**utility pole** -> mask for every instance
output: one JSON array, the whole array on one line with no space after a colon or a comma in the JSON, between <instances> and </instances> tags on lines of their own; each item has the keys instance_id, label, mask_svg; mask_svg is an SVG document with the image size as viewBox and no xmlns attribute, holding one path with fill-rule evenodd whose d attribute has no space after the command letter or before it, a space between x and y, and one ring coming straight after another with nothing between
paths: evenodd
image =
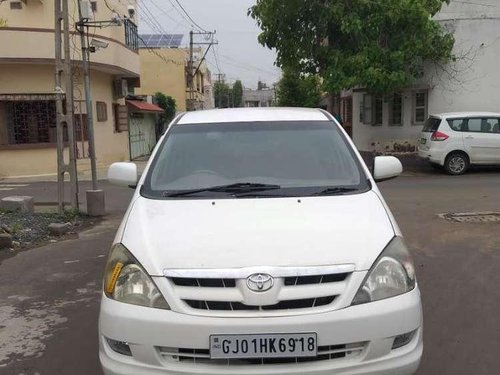
<instances>
[{"instance_id":1,"label":"utility pole","mask_svg":"<svg viewBox=\"0 0 500 375\"><path fill-rule=\"evenodd\" d=\"M193 73L194 57L194 48L193 50L194 42L194 33L191 29L190 34L190 48L189 52L188 73L188 80L189 94L188 101L189 99L188 106L188 111L192 111L195 109L194 106L193 100L194 96L194 77Z\"/></svg>"},{"instance_id":2,"label":"utility pole","mask_svg":"<svg viewBox=\"0 0 500 375\"><path fill-rule=\"evenodd\" d=\"M84 83L87 117L87 126L89 150L89 154L91 166L92 184L92 190L86 191L87 209L87 214L91 216L101 216L105 214L105 200L104 191L98 189L97 176L96 156L95 149L95 142L93 118L92 95L90 87L89 46L87 46L85 32L86 22L90 20L83 18L82 7L82 0L78 0L78 8L79 20L77 26L81 41L82 67L84 74Z\"/></svg>"},{"instance_id":3,"label":"utility pole","mask_svg":"<svg viewBox=\"0 0 500 375\"><path fill-rule=\"evenodd\" d=\"M69 40L69 23L68 0L55 0L54 8L55 12L55 75L56 109L57 113L56 120L57 148L58 204L58 213L64 212L64 177L66 172L69 172L70 176L71 205L74 210L79 210L78 197L78 186L76 164L76 151L74 127L74 103L73 92L72 71ZM64 159L64 126L66 126L69 144L69 164L66 165ZM63 36L64 34L64 60L62 54ZM62 105L65 98L66 106Z\"/></svg>"},{"instance_id":4,"label":"utility pole","mask_svg":"<svg viewBox=\"0 0 500 375\"><path fill-rule=\"evenodd\" d=\"M213 39L216 32L198 32L190 31L190 46L188 66L188 85L189 91L187 111L191 111L196 110L194 103L195 101L194 80L208 52L212 46L219 43ZM209 45L199 63L198 67L194 70L194 45ZM194 35L208 35L210 38L210 42L194 42Z\"/></svg>"},{"instance_id":5,"label":"utility pole","mask_svg":"<svg viewBox=\"0 0 500 375\"><path fill-rule=\"evenodd\" d=\"M86 44L85 33L85 26L81 23L85 20L82 17L82 1L78 0L78 7L79 21L78 30L80 35L81 43L82 67L84 74L84 86L86 103L87 121L87 125L89 148L89 153L91 165L92 185L92 190L98 190L96 165L95 146L93 119L93 115L92 100L90 88L89 55L89 50Z\"/></svg>"}]
</instances>

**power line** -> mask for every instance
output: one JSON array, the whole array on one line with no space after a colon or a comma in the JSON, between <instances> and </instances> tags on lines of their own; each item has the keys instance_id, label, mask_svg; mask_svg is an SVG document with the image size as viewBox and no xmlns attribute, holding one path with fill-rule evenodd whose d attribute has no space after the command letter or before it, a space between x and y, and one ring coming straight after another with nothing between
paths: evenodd
<instances>
[{"instance_id":1,"label":"power line","mask_svg":"<svg viewBox=\"0 0 500 375\"><path fill-rule=\"evenodd\" d=\"M180 63L172 59L168 58L167 58L159 53L156 49L152 48L146 44L146 43L142 37L138 34L138 38L142 41L146 49L151 53L155 55L168 64L173 64L178 66L182 66L186 65L184 63Z\"/></svg>"},{"instance_id":2,"label":"power line","mask_svg":"<svg viewBox=\"0 0 500 375\"><path fill-rule=\"evenodd\" d=\"M263 73L266 74L271 75L275 75L276 73L269 70L263 69L250 64L239 61L232 58L228 56L221 54L220 54L227 64L243 69L250 71Z\"/></svg>"},{"instance_id":3,"label":"power line","mask_svg":"<svg viewBox=\"0 0 500 375\"><path fill-rule=\"evenodd\" d=\"M199 29L204 32L207 32L207 30L206 30L197 24L182 5L179 0L175 0L176 4L177 3L184 13L189 19L193 24L195 26Z\"/></svg>"},{"instance_id":4,"label":"power line","mask_svg":"<svg viewBox=\"0 0 500 375\"><path fill-rule=\"evenodd\" d=\"M140 6L138 2L137 4L140 11L141 10L142 15L149 21L149 25L151 26L151 23L154 27L153 28L161 34L169 34L156 19L145 3L144 3Z\"/></svg>"},{"instance_id":5,"label":"power line","mask_svg":"<svg viewBox=\"0 0 500 375\"><path fill-rule=\"evenodd\" d=\"M222 73L222 69L220 67L219 61L218 57L216 53L216 50L215 45L212 51L214 56L214 58L215 64L217 68L218 73L220 74Z\"/></svg>"},{"instance_id":6,"label":"power line","mask_svg":"<svg viewBox=\"0 0 500 375\"><path fill-rule=\"evenodd\" d=\"M170 15L168 11L166 11L162 8L155 2L152 0L150 0L150 3L161 13L166 16L176 24L172 27L175 29L179 24L183 23L183 20L178 21ZM170 9L170 11L174 9L175 8L173 4L171 4L172 6ZM184 25L189 26L191 26L187 23L184 23Z\"/></svg>"}]
</instances>

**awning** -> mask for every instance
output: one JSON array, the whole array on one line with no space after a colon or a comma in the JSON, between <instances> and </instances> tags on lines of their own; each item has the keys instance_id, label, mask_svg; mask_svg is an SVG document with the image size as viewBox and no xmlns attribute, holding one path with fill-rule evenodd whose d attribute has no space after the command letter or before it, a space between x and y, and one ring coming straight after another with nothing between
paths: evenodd
<instances>
[{"instance_id":1,"label":"awning","mask_svg":"<svg viewBox=\"0 0 500 375\"><path fill-rule=\"evenodd\" d=\"M146 102L133 100L127 100L126 102L131 112L140 112L157 113L161 113L165 111L157 105Z\"/></svg>"}]
</instances>

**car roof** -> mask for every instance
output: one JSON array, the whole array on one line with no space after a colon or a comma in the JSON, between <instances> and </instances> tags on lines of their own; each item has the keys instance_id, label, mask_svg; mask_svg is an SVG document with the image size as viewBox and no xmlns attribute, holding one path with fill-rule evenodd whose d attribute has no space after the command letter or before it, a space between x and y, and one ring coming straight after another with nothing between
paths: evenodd
<instances>
[{"instance_id":1,"label":"car roof","mask_svg":"<svg viewBox=\"0 0 500 375\"><path fill-rule=\"evenodd\" d=\"M243 122L283 121L331 121L323 111L319 109L303 108L262 107L264 108L241 108L219 109L185 112L176 124L216 123Z\"/></svg>"},{"instance_id":2,"label":"car roof","mask_svg":"<svg viewBox=\"0 0 500 375\"><path fill-rule=\"evenodd\" d=\"M483 117L500 117L500 113L488 112L447 112L449 113L433 114L429 116L434 117L435 117L443 119L444 118L452 118Z\"/></svg>"}]
</instances>

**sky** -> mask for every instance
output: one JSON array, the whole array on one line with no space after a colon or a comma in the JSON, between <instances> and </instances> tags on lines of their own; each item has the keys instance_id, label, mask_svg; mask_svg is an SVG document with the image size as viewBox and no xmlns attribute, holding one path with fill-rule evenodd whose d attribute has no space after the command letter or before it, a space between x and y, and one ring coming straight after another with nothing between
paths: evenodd
<instances>
[{"instance_id":1,"label":"sky","mask_svg":"<svg viewBox=\"0 0 500 375\"><path fill-rule=\"evenodd\" d=\"M208 65L213 74L213 80L218 72L225 73L227 82L233 82L238 79L242 80L244 87L251 88L256 88L259 80L271 85L280 79L280 71L274 64L276 57L275 52L259 44L257 39L260 30L253 19L247 15L248 9L254 4L256 0L138 0L138 11L140 18L139 33L165 33L184 34L182 45L187 47L189 43L189 32L194 25L188 18L181 15L182 11L179 2L192 19L203 29L217 32L215 37L219 43L215 48L215 54L212 50L207 54ZM203 41L203 37L198 36L196 40Z\"/></svg>"}]
</instances>

